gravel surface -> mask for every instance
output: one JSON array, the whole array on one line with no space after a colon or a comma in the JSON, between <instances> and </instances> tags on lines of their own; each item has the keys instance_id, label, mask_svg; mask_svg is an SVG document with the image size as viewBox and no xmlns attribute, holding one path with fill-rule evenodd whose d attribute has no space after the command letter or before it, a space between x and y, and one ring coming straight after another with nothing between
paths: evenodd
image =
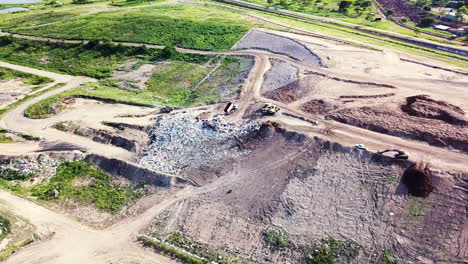
<instances>
[{"instance_id":1,"label":"gravel surface","mask_svg":"<svg viewBox=\"0 0 468 264\"><path fill-rule=\"evenodd\" d=\"M254 49L267 50L274 53L283 54L298 60L308 63L316 65L320 65L321 63L319 57L313 53L307 48L302 44L294 40L284 37L268 33L253 30L237 43L233 48L234 50L238 49Z\"/></svg>"},{"instance_id":2,"label":"gravel surface","mask_svg":"<svg viewBox=\"0 0 468 264\"><path fill-rule=\"evenodd\" d=\"M163 118L158 119L155 125L147 131L151 141L150 145L144 150L143 155L139 162L142 166L164 172L176 174L182 173L186 168L196 168L202 165L207 165L212 161L216 159L220 159L226 156L232 157L232 155L244 155L243 151L233 151L231 150L237 143L236 137L241 136L245 134L258 129L259 125L254 122L246 122L231 124L226 123L222 121L216 122L221 125L219 129L215 129L205 126L203 121L195 118L201 111L191 111Z\"/></svg>"},{"instance_id":3,"label":"gravel surface","mask_svg":"<svg viewBox=\"0 0 468 264\"><path fill-rule=\"evenodd\" d=\"M272 91L282 87L295 81L298 79L298 69L291 65L282 61L276 60L271 60L272 67L266 72L264 76L264 80L262 88L262 93Z\"/></svg>"}]
</instances>

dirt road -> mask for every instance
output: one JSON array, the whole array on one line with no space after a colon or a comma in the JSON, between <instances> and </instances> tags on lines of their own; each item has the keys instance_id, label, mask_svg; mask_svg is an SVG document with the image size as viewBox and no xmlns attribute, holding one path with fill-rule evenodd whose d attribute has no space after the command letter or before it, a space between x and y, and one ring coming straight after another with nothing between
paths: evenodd
<instances>
[{"instance_id":1,"label":"dirt road","mask_svg":"<svg viewBox=\"0 0 468 264\"><path fill-rule=\"evenodd\" d=\"M239 101L240 106L238 111L232 118L239 118L253 102L270 102L279 105L283 110L314 121L315 117L300 110L296 107L292 107L285 104L262 97L260 91L264 74L269 68L269 58L281 60L299 68L342 80L347 81L369 83L397 87L404 94L418 92L423 93L430 92L440 98L450 98L462 104L468 101L468 95L463 88L445 89L430 89L414 80L401 80L381 77L377 80L370 79L368 76L339 72L333 69L323 68L295 60L287 56L259 50L247 50L220 52L203 51L178 48L178 52L199 54L218 55L251 56L255 57L255 64L250 73L244 90ZM320 128L305 128L311 135L324 136L320 132L326 127L335 127L335 136L329 139L352 145L359 143L368 144L374 151L386 149L390 146L401 147L411 152L413 159L425 159L437 167L449 167L468 170L468 166L461 162L468 159L468 155L445 149L430 146L424 143L381 134L328 120L319 120ZM109 145L99 144L87 138L68 134L49 127L57 121L57 117L39 120L31 120L23 116L24 110L30 105L50 96L77 86L82 82L93 80L89 78L52 74L48 76L49 73L26 67L14 66L18 69L31 73L58 78L64 81L69 80L65 87L55 90L29 101L7 114L0 122L0 126L12 130L44 137L49 141L67 141L86 148L95 153L107 156L130 160L132 155L128 151ZM39 38L42 40L63 41L59 39L48 38ZM39 39L36 37L17 35L17 37ZM152 48L161 48L161 45L146 45ZM125 45L143 45L138 43L121 43ZM0 150L4 149L6 144L0 144ZM8 66L8 64L0 64L1 65Z\"/></svg>"},{"instance_id":2,"label":"dirt road","mask_svg":"<svg viewBox=\"0 0 468 264\"><path fill-rule=\"evenodd\" d=\"M53 234L52 239L45 239L18 252L8 259L6 263L135 263L172 263L168 259L143 248L134 242L139 231L147 226L156 215L175 202L194 193L190 187L148 208L143 214L129 218L104 230L94 230L31 202L0 190L0 199L10 205L12 211L29 219L38 227L38 231L43 238ZM411 153L411 157L416 160L422 159L431 163L436 167L450 168L468 170L468 155L445 149L433 147L423 143L377 133L328 120L318 120L320 126L315 126L293 122L290 117L280 115L271 119L280 123L286 128L293 130L339 142L349 146L359 143L368 145L373 151L385 149L390 146L407 150ZM177 49L181 52L203 54L249 56L255 57L255 62L239 101L240 109L229 118L241 118L249 106L256 102L271 102L280 106L284 112L312 120L317 118L300 110L298 106L284 104L264 98L260 92L264 75L270 66L269 58L273 58L285 61L302 69L326 75L331 78L339 78L343 80L370 82L393 86L402 91L429 91L427 87L416 82L380 78L376 81L367 76L340 72L332 69L326 69L294 60L286 56L258 50L249 50L222 52L207 52L183 49ZM0 66L12 68L31 73L53 78L58 82L65 82L66 86L54 90L28 101L5 115L0 122L0 127L41 137L48 141L60 141L67 142L87 148L89 152L128 160L132 160L132 155L125 150L109 145L99 144L87 138L68 134L51 128L52 123L68 118L65 113L47 119L33 120L24 117L24 110L30 105L48 97L78 86L83 82L94 80L90 78L62 75L0 62ZM18 144L0 144L0 153L28 153L35 149L35 144ZM468 96L463 88L431 90L430 91L439 95L468 101ZM96 109L80 109L77 113L85 118L104 115L96 115ZM134 43L123 43L127 45L142 45ZM323 134L324 129L333 132ZM151 47L160 48L156 45L147 45ZM105 109L111 113L116 110Z\"/></svg>"},{"instance_id":3,"label":"dirt road","mask_svg":"<svg viewBox=\"0 0 468 264\"><path fill-rule=\"evenodd\" d=\"M149 224L153 218L166 208L190 193L192 189L188 188L181 192L165 199L159 203L155 204L141 215L131 217L104 230L96 230L81 224L65 216L52 211L32 202L0 190L0 199L12 212L26 218L37 227L37 232L42 239L8 258L4 263L25 264L39 264L52 263L56 264L109 263L140 263L144 264L155 263L178 263L166 257L156 254L152 250L146 249L138 245L135 240L139 232Z\"/></svg>"}]
</instances>

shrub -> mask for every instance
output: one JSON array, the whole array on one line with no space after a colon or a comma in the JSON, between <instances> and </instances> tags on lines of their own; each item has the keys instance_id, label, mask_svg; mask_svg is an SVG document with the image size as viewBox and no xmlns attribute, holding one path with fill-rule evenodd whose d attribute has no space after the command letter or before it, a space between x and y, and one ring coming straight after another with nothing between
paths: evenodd
<instances>
[{"instance_id":1,"label":"shrub","mask_svg":"<svg viewBox=\"0 0 468 264\"><path fill-rule=\"evenodd\" d=\"M418 26L421 27L428 27L432 26L435 22L435 18L430 16L428 16L424 18L419 22Z\"/></svg>"},{"instance_id":2,"label":"shrub","mask_svg":"<svg viewBox=\"0 0 468 264\"><path fill-rule=\"evenodd\" d=\"M3 216L0 216L0 241L4 239L11 231L11 225L10 220Z\"/></svg>"},{"instance_id":3,"label":"shrub","mask_svg":"<svg viewBox=\"0 0 468 264\"><path fill-rule=\"evenodd\" d=\"M291 243L287 235L282 232L278 230L269 230L263 232L263 237L265 242L272 248L277 250L285 248Z\"/></svg>"},{"instance_id":4,"label":"shrub","mask_svg":"<svg viewBox=\"0 0 468 264\"><path fill-rule=\"evenodd\" d=\"M394 15L395 12L393 11L395 10L390 9L386 10L385 14L386 12L386 16L390 16Z\"/></svg>"},{"instance_id":5,"label":"shrub","mask_svg":"<svg viewBox=\"0 0 468 264\"><path fill-rule=\"evenodd\" d=\"M35 176L34 173L24 173L17 170L15 170L7 168L8 169L0 169L0 177L6 180L10 181L14 180L18 180L22 181L26 180Z\"/></svg>"},{"instance_id":6,"label":"shrub","mask_svg":"<svg viewBox=\"0 0 468 264\"><path fill-rule=\"evenodd\" d=\"M339 3L339 10L337 10L341 13L345 13L350 6L351 6L352 3L353 2L344 0Z\"/></svg>"}]
</instances>

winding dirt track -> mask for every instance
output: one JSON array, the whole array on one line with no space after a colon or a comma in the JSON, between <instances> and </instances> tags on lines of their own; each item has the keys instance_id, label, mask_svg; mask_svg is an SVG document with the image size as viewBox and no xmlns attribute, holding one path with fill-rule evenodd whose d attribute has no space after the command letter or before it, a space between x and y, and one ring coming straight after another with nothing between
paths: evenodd
<instances>
[{"instance_id":1,"label":"winding dirt track","mask_svg":"<svg viewBox=\"0 0 468 264\"><path fill-rule=\"evenodd\" d=\"M151 223L152 219L166 208L189 194L191 189L187 188L177 194L167 198L148 209L144 213L137 216L128 218L123 221L103 230L96 230L79 223L65 216L50 210L32 202L0 190L0 198L11 211L28 219L37 227L37 233L43 238L40 242L30 245L8 258L4 263L21 264L32 264L55 263L60 264L107 263L139 263L143 264L150 263L178 263L165 256L159 255L150 250L138 245L135 240L139 232ZM151 199L150 196L144 199Z\"/></svg>"},{"instance_id":2,"label":"winding dirt track","mask_svg":"<svg viewBox=\"0 0 468 264\"><path fill-rule=\"evenodd\" d=\"M46 239L23 249L10 257L5 263L136 263L172 263L169 259L156 254L139 246L134 241L139 231L146 227L157 214L175 202L196 193L192 188L187 188L149 208L143 214L129 218L104 230L95 230L34 203L0 190L0 199L9 205L14 212L31 220L43 237L54 234L51 239ZM312 136L315 135L348 145L360 143L368 145L371 150L385 149L391 146L408 150L414 159L423 159L438 167L468 170L467 155L444 149L433 147L426 144L385 135L327 120L319 120L319 126L300 125L281 115L272 119L283 124L286 128L303 132ZM61 75L1 62L0 66L12 68L31 73L51 77L60 82L67 82L65 86L28 101L5 115L0 122L1 127L42 137L47 141L64 141L87 148L89 152L129 160L132 154L119 148L94 142L89 139L64 133L49 127L57 121L56 117L40 120L31 120L24 117L24 110L30 105L40 100L78 86L83 82L93 80L89 78ZM269 68L269 58L279 59L301 68L324 74L355 81L372 82L368 77L341 73L300 62L285 56L271 53L266 51L250 50L222 52L208 52L184 49L177 49L181 52L201 54L251 56L255 57L255 64L248 78L247 83L239 101L240 109L230 118L241 118L248 107L257 102L271 102L280 106L282 111L313 120L314 116L303 112L294 107L264 98L260 94L264 74ZM0 152L8 154L14 151L24 154L31 152L35 145L27 144L0 144ZM414 89L424 91L425 88L414 82L402 82L397 80L379 79L378 83L392 85L402 89ZM446 96L455 96L454 92L441 89L440 93ZM463 100L468 100L466 93L457 95ZM331 127L334 133L322 133ZM122 43L126 45L142 45L135 43ZM162 47L155 45L146 45L155 48Z\"/></svg>"}]
</instances>

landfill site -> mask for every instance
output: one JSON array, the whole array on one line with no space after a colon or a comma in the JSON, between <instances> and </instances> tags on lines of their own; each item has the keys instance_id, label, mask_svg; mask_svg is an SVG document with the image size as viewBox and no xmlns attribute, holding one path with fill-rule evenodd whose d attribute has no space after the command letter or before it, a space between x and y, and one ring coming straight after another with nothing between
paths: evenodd
<instances>
[{"instance_id":1,"label":"landfill site","mask_svg":"<svg viewBox=\"0 0 468 264\"><path fill-rule=\"evenodd\" d=\"M90 205L64 199L52 199L61 195L59 189L51 189L49 199L40 202L17 195L14 191L0 191L0 207L8 211L22 231L0 245L4 248L32 236L37 238L16 249L4 263L364 263L468 263L468 74L432 60L389 50L377 51L366 46L292 31L288 32L253 28L228 52L208 52L178 49L182 52L232 56L245 59L246 72L236 77L234 84L222 86L227 91L220 102L184 107L162 106L158 108L131 105L84 97L68 97L53 106L61 110L46 119L29 119L23 113L28 106L54 94L87 83L88 77L67 76L1 62L1 66L49 77L67 84L58 90L47 92L6 113L0 122L2 128L39 137L37 141L20 140L7 144L0 144L0 170L34 173L36 177L23 181L20 186L38 186L63 168L63 163L84 160L112 179L113 186L137 188L131 199L117 211L101 211ZM119 82L134 78L142 87L155 67L143 64L138 72L116 73ZM72 186L85 186L90 183L85 178L75 181ZM243 89L234 97L229 91L240 85Z\"/></svg>"}]
</instances>

